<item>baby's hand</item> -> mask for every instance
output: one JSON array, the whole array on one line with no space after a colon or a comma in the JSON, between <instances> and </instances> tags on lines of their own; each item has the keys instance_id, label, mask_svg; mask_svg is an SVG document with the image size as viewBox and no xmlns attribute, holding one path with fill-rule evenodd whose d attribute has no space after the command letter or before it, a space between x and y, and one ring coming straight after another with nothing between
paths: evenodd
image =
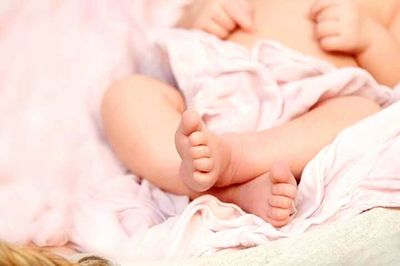
<instances>
[{"instance_id":1,"label":"baby's hand","mask_svg":"<svg viewBox=\"0 0 400 266\"><path fill-rule=\"evenodd\" d=\"M364 13L360 6L351 0L317 0L313 5L310 12L311 19L315 22L315 35L322 49L331 52L342 52L352 54L358 54L364 51L369 45L372 40L368 33L368 23L375 23L368 15Z\"/></svg>"},{"instance_id":2,"label":"baby's hand","mask_svg":"<svg viewBox=\"0 0 400 266\"><path fill-rule=\"evenodd\" d=\"M187 8L184 15L182 17L177 26L193 29L197 29L205 31L215 35L222 39L228 38L229 34L239 27L246 31L251 31L253 26L253 11L251 5L245 0L194 0Z\"/></svg>"}]
</instances>

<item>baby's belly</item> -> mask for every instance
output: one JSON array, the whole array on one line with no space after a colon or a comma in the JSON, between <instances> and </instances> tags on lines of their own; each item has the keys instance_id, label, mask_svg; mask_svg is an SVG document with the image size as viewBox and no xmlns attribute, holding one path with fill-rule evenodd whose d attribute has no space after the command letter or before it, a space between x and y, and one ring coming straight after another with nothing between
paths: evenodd
<instances>
[{"instance_id":1,"label":"baby's belly","mask_svg":"<svg viewBox=\"0 0 400 266\"><path fill-rule=\"evenodd\" d=\"M354 58L351 56L340 54L326 53L320 48L314 37L313 30L313 24L308 16L310 7L314 0L252 0L255 11L255 29L250 33L239 30L233 33L228 40L230 40L248 47L251 47L256 41L266 39L271 39L279 42L289 47L305 54L325 60L339 67L350 66L356 66L357 64Z\"/></svg>"}]
</instances>

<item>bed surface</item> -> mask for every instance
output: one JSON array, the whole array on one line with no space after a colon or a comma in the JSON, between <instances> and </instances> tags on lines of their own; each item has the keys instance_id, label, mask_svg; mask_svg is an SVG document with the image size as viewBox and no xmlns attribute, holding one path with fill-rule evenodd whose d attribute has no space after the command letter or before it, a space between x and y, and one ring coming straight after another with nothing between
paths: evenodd
<instances>
[{"instance_id":1,"label":"bed surface","mask_svg":"<svg viewBox=\"0 0 400 266\"><path fill-rule=\"evenodd\" d=\"M140 262L121 264L124 265L400 265L400 209L390 209L376 208L355 217L340 220L329 225L298 236L286 239L277 240L266 245L240 251L229 252L208 257L195 258L184 260L169 260L162 262Z\"/></svg>"}]
</instances>

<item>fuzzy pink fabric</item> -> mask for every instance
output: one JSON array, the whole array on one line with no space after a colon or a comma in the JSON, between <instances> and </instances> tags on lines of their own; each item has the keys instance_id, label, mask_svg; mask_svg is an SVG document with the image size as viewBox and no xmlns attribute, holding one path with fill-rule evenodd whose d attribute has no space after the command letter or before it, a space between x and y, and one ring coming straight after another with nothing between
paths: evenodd
<instances>
[{"instance_id":1,"label":"fuzzy pink fabric","mask_svg":"<svg viewBox=\"0 0 400 266\"><path fill-rule=\"evenodd\" d=\"M139 70L163 76L170 70L161 68L162 58L154 58L150 46L159 32L156 28L172 25L184 1L92 1L86 0L50 1L15 1L0 18L0 239L20 243L32 242L40 246L60 246L72 241L78 249L123 261L204 255L231 248L244 248L300 233L344 216L354 215L374 206L400 206L400 169L397 162L400 151L400 127L397 122L400 112L400 105L396 103L374 116L343 132L305 168L296 203L297 213L286 227L277 230L256 216L244 213L237 206L222 203L210 196L201 197L188 205L188 199L163 192L147 182L127 173L115 157L103 136L99 119L99 104L102 94L111 81ZM232 43L222 44L212 37L170 32L169 39L160 43L169 54L173 72L191 104L200 110L212 129L222 131L262 129L283 122L304 111L318 100L337 95L360 94L386 106L393 101L393 95L388 89L377 85L365 72L354 69L337 70L328 64L296 53L275 43L263 42L250 52Z\"/></svg>"},{"instance_id":2,"label":"fuzzy pink fabric","mask_svg":"<svg viewBox=\"0 0 400 266\"><path fill-rule=\"evenodd\" d=\"M0 207L0 239L21 243L32 242L40 246L59 246L71 241L81 249L95 250L98 245L109 251L114 239L128 239L134 232L141 231L161 222L167 217L180 213L188 201L185 197L177 197L164 193L145 182L139 183L139 179L126 173L126 169L118 162L103 136L99 119L99 105L103 92L113 80L135 73L137 54L151 53L144 31L155 27L170 26L179 13L177 1L110 1L69 0L63 1L14 1L2 11L0 37ZM164 17L163 21L155 23L156 18Z\"/></svg>"}]
</instances>

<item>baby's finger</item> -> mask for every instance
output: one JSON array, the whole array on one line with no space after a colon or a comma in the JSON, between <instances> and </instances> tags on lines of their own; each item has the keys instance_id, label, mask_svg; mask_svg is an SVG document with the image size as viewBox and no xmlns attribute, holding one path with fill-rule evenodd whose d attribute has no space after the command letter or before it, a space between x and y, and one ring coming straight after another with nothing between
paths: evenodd
<instances>
[{"instance_id":1,"label":"baby's finger","mask_svg":"<svg viewBox=\"0 0 400 266\"><path fill-rule=\"evenodd\" d=\"M318 14L314 21L318 23L324 21L329 20L333 20L338 21L340 18L341 13L339 12L338 11L337 7L330 7L332 8L328 8L319 13Z\"/></svg>"},{"instance_id":2,"label":"baby's finger","mask_svg":"<svg viewBox=\"0 0 400 266\"><path fill-rule=\"evenodd\" d=\"M221 39L225 39L229 34L229 31L214 21L209 22L211 23L206 24L208 25L202 30L204 30L209 33L215 35Z\"/></svg>"},{"instance_id":3,"label":"baby's finger","mask_svg":"<svg viewBox=\"0 0 400 266\"><path fill-rule=\"evenodd\" d=\"M337 21L331 20L327 20L316 24L315 27L315 36L317 40L319 40L326 37L331 37L339 35L340 33L337 23Z\"/></svg>"},{"instance_id":4,"label":"baby's finger","mask_svg":"<svg viewBox=\"0 0 400 266\"><path fill-rule=\"evenodd\" d=\"M230 32L235 29L236 25L235 23L229 15L223 10L221 10L218 14L212 18L215 22L221 26L229 32Z\"/></svg>"},{"instance_id":5,"label":"baby's finger","mask_svg":"<svg viewBox=\"0 0 400 266\"><path fill-rule=\"evenodd\" d=\"M254 21L252 8L248 2L244 0L240 0L238 1L226 1L224 6L223 7L225 11L238 26L247 31L251 31L253 28Z\"/></svg>"},{"instance_id":6,"label":"baby's finger","mask_svg":"<svg viewBox=\"0 0 400 266\"><path fill-rule=\"evenodd\" d=\"M322 38L319 42L319 43L322 49L329 52L339 52L343 50L344 48L343 44L339 35L335 35L337 36L333 36Z\"/></svg>"},{"instance_id":7,"label":"baby's finger","mask_svg":"<svg viewBox=\"0 0 400 266\"><path fill-rule=\"evenodd\" d=\"M318 0L314 2L310 9L310 19L314 21L316 21L321 12L325 11L325 10L334 6L337 5L337 1L333 0Z\"/></svg>"}]
</instances>

